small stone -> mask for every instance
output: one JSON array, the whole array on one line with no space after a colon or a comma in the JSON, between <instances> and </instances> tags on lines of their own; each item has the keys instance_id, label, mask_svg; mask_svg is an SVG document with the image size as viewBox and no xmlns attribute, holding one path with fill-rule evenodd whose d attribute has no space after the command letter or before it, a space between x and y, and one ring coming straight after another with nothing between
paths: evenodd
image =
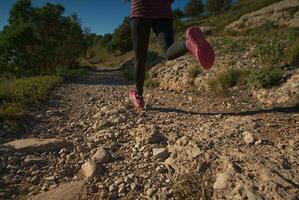
<instances>
[{"instance_id":1,"label":"small stone","mask_svg":"<svg viewBox=\"0 0 299 200\"><path fill-rule=\"evenodd\" d=\"M59 152L60 156L62 154L69 153L69 150L66 148L62 148Z\"/></svg>"},{"instance_id":2,"label":"small stone","mask_svg":"<svg viewBox=\"0 0 299 200\"><path fill-rule=\"evenodd\" d=\"M76 158L76 154L73 152L71 153L67 155L66 154L66 159L68 163L69 161Z\"/></svg>"},{"instance_id":3,"label":"small stone","mask_svg":"<svg viewBox=\"0 0 299 200\"><path fill-rule=\"evenodd\" d=\"M117 187L118 186L122 184L123 183L123 179L121 178L117 179L114 183Z\"/></svg>"},{"instance_id":4,"label":"small stone","mask_svg":"<svg viewBox=\"0 0 299 200\"><path fill-rule=\"evenodd\" d=\"M124 182L128 184L132 183L132 179L127 176L124 181L126 181Z\"/></svg>"},{"instance_id":5,"label":"small stone","mask_svg":"<svg viewBox=\"0 0 299 200\"><path fill-rule=\"evenodd\" d=\"M48 181L54 181L55 179L55 177L53 176L49 176L51 177L46 177L45 180Z\"/></svg>"},{"instance_id":6,"label":"small stone","mask_svg":"<svg viewBox=\"0 0 299 200\"><path fill-rule=\"evenodd\" d=\"M165 170L164 169L162 166L158 166L155 170L156 172L161 173Z\"/></svg>"},{"instance_id":7,"label":"small stone","mask_svg":"<svg viewBox=\"0 0 299 200\"><path fill-rule=\"evenodd\" d=\"M193 158L195 158L199 156L202 152L202 150L197 146L193 146L189 148L188 147L187 154Z\"/></svg>"},{"instance_id":8,"label":"small stone","mask_svg":"<svg viewBox=\"0 0 299 200\"><path fill-rule=\"evenodd\" d=\"M256 145L260 145L264 142L260 139L256 141L255 144Z\"/></svg>"},{"instance_id":9,"label":"small stone","mask_svg":"<svg viewBox=\"0 0 299 200\"><path fill-rule=\"evenodd\" d=\"M92 177L100 174L103 174L104 170L104 168L99 164L92 160L89 160L83 164L80 171L82 175L86 178Z\"/></svg>"},{"instance_id":10,"label":"small stone","mask_svg":"<svg viewBox=\"0 0 299 200\"><path fill-rule=\"evenodd\" d=\"M159 194L159 199L162 200L168 200L168 196L167 191L162 191L160 195Z\"/></svg>"},{"instance_id":11,"label":"small stone","mask_svg":"<svg viewBox=\"0 0 299 200\"><path fill-rule=\"evenodd\" d=\"M48 161L41 158L41 157L30 155L29 155L24 159L24 163L27 165L43 165L48 163Z\"/></svg>"},{"instance_id":12,"label":"small stone","mask_svg":"<svg viewBox=\"0 0 299 200\"><path fill-rule=\"evenodd\" d=\"M20 159L16 156L9 156L8 158L8 162L11 164L16 164L19 160Z\"/></svg>"},{"instance_id":13,"label":"small stone","mask_svg":"<svg viewBox=\"0 0 299 200\"><path fill-rule=\"evenodd\" d=\"M177 145L182 146L186 146L190 141L192 139L187 136L182 136L184 137L179 138L176 142Z\"/></svg>"},{"instance_id":14,"label":"small stone","mask_svg":"<svg viewBox=\"0 0 299 200\"><path fill-rule=\"evenodd\" d=\"M123 182L119 187L118 193L124 193L125 191L125 184Z\"/></svg>"},{"instance_id":15,"label":"small stone","mask_svg":"<svg viewBox=\"0 0 299 200\"><path fill-rule=\"evenodd\" d=\"M153 195L155 191L154 188L149 188L146 193L149 198L150 196L150 199Z\"/></svg>"},{"instance_id":16,"label":"small stone","mask_svg":"<svg viewBox=\"0 0 299 200\"><path fill-rule=\"evenodd\" d=\"M93 155L91 159L98 162L105 163L109 162L111 159L111 154L105 149L102 148L100 149Z\"/></svg>"},{"instance_id":17,"label":"small stone","mask_svg":"<svg viewBox=\"0 0 299 200\"><path fill-rule=\"evenodd\" d=\"M219 174L218 174L215 182L213 186L213 187L215 190L219 190L223 189L227 187L227 183L229 178L229 174L227 173L221 173Z\"/></svg>"},{"instance_id":18,"label":"small stone","mask_svg":"<svg viewBox=\"0 0 299 200\"><path fill-rule=\"evenodd\" d=\"M49 186L46 184L42 186L41 190L46 191L48 190Z\"/></svg>"},{"instance_id":19,"label":"small stone","mask_svg":"<svg viewBox=\"0 0 299 200\"><path fill-rule=\"evenodd\" d=\"M154 148L153 151L153 156L158 159L163 159L161 160L165 159L164 160L168 158L169 156L169 154L166 148Z\"/></svg>"},{"instance_id":20,"label":"small stone","mask_svg":"<svg viewBox=\"0 0 299 200\"><path fill-rule=\"evenodd\" d=\"M147 150L145 153L144 151L144 157L147 158L151 155L150 154Z\"/></svg>"},{"instance_id":21,"label":"small stone","mask_svg":"<svg viewBox=\"0 0 299 200\"><path fill-rule=\"evenodd\" d=\"M114 192L116 190L116 186L113 184L111 185L110 185L108 189L109 189L109 192Z\"/></svg>"},{"instance_id":22,"label":"small stone","mask_svg":"<svg viewBox=\"0 0 299 200\"><path fill-rule=\"evenodd\" d=\"M38 180L38 176L35 176L31 178L30 182L34 184L36 184Z\"/></svg>"},{"instance_id":23,"label":"small stone","mask_svg":"<svg viewBox=\"0 0 299 200\"><path fill-rule=\"evenodd\" d=\"M246 144L251 144L255 141L253 137L252 133L248 132L250 131L246 131L243 133L243 137Z\"/></svg>"},{"instance_id":24,"label":"small stone","mask_svg":"<svg viewBox=\"0 0 299 200\"><path fill-rule=\"evenodd\" d=\"M50 190L55 188L59 185L56 184L54 184L49 187Z\"/></svg>"},{"instance_id":25,"label":"small stone","mask_svg":"<svg viewBox=\"0 0 299 200\"><path fill-rule=\"evenodd\" d=\"M134 190L136 189L137 185L135 183L131 183L130 186L131 189Z\"/></svg>"}]
</instances>

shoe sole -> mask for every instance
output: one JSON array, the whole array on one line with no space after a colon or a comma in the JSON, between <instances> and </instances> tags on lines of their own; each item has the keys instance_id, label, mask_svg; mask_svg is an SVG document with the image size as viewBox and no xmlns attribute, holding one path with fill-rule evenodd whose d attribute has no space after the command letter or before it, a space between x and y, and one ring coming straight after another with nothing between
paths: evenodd
<instances>
[{"instance_id":1,"label":"shoe sole","mask_svg":"<svg viewBox=\"0 0 299 200\"><path fill-rule=\"evenodd\" d=\"M189 28L187 34L187 41L189 41L191 50L192 53L200 64L204 69L209 69L213 66L215 58L215 55L213 49L206 39L205 39L204 35L200 29L196 28Z\"/></svg>"}]
</instances>

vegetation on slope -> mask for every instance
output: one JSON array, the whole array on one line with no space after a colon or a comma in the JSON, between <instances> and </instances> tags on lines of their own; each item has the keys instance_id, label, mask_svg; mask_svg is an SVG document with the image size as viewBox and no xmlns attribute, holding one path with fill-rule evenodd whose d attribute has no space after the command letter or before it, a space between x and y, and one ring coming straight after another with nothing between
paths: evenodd
<instances>
[{"instance_id":1,"label":"vegetation on slope","mask_svg":"<svg viewBox=\"0 0 299 200\"><path fill-rule=\"evenodd\" d=\"M0 122L4 120L13 119L18 119L23 117L28 106L35 104L45 99L51 89L52 89L62 81L62 78L58 76L39 76L24 78L17 78L10 76L6 77L2 76L0 80Z\"/></svg>"}]
</instances>

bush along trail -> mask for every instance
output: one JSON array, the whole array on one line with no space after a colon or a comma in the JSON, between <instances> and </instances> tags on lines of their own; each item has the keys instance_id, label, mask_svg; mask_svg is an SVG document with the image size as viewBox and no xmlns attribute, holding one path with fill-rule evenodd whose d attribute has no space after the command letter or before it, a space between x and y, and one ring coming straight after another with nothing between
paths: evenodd
<instances>
[{"instance_id":1,"label":"bush along trail","mask_svg":"<svg viewBox=\"0 0 299 200\"><path fill-rule=\"evenodd\" d=\"M240 104L237 98L220 99L185 91L179 92L150 88L146 90L147 109L137 113L128 100L128 90L132 87L116 71L98 70L73 83L67 83L56 89L50 99L42 108L34 109L27 118L27 132L18 139L11 136L1 136L0 170L1 174L0 199L172 199L296 199L299 194L298 151L299 145L298 124L299 114L296 108L267 109L261 110L256 108L254 100Z\"/></svg>"}]
</instances>

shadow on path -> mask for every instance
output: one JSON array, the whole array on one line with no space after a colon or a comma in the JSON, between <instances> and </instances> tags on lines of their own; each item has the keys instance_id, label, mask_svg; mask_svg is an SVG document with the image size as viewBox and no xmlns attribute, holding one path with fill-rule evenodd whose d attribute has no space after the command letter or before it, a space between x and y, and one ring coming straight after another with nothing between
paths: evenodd
<instances>
[{"instance_id":1,"label":"shadow on path","mask_svg":"<svg viewBox=\"0 0 299 200\"><path fill-rule=\"evenodd\" d=\"M88 74L84 75L80 77L74 81L71 81L72 84L77 84L96 85L110 85L114 86L127 85L131 85L132 83L124 78L121 73L121 69L98 68L97 68L93 68L89 70Z\"/></svg>"},{"instance_id":2,"label":"shadow on path","mask_svg":"<svg viewBox=\"0 0 299 200\"><path fill-rule=\"evenodd\" d=\"M216 113L210 112L197 112L179 109L173 108L165 108L153 107L148 109L149 111L153 111L165 113L177 113L195 115L199 115L210 116L221 115L219 114L226 116L239 116L254 115L264 113L299 113L299 106L296 106L292 107L280 107L269 109L263 109L250 111L234 112L214 112Z\"/></svg>"}]
</instances>

